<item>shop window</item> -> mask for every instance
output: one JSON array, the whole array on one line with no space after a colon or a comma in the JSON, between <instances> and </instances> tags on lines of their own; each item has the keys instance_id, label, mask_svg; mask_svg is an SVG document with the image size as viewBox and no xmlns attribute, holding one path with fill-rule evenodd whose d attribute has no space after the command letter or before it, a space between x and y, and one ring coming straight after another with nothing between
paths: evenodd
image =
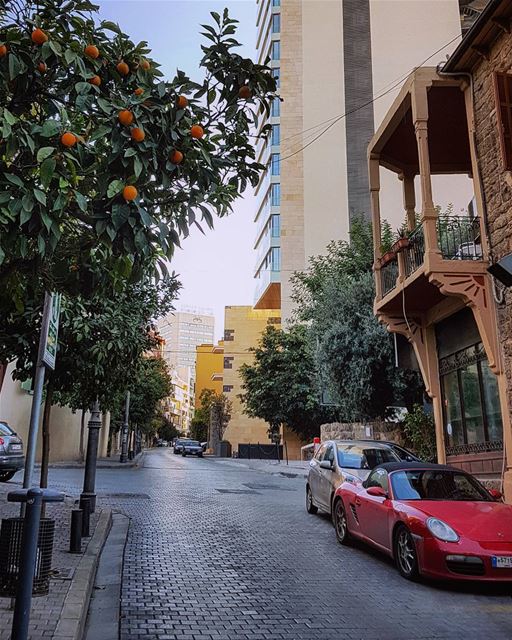
<instances>
[{"instance_id":1,"label":"shop window","mask_svg":"<svg viewBox=\"0 0 512 640\"><path fill-rule=\"evenodd\" d=\"M512 170L512 74L508 73L495 73L495 80L496 107L500 137L502 156L505 169Z\"/></svg>"}]
</instances>

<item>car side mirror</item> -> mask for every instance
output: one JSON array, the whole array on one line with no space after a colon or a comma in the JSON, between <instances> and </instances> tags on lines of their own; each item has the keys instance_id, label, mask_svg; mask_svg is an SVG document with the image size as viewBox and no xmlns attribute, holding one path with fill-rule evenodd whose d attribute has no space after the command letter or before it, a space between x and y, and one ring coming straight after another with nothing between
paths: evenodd
<instances>
[{"instance_id":1,"label":"car side mirror","mask_svg":"<svg viewBox=\"0 0 512 640\"><path fill-rule=\"evenodd\" d=\"M320 466L322 469L333 470L333 463L327 460L323 460L320 462Z\"/></svg>"},{"instance_id":2,"label":"car side mirror","mask_svg":"<svg viewBox=\"0 0 512 640\"><path fill-rule=\"evenodd\" d=\"M488 491L492 498L496 499L494 500L499 500L502 498L502 494L499 490L493 489L489 489Z\"/></svg>"},{"instance_id":3,"label":"car side mirror","mask_svg":"<svg viewBox=\"0 0 512 640\"><path fill-rule=\"evenodd\" d=\"M389 496L388 495L381 487L377 486L372 486L367 489L367 493L372 496L377 497L387 498Z\"/></svg>"}]
</instances>

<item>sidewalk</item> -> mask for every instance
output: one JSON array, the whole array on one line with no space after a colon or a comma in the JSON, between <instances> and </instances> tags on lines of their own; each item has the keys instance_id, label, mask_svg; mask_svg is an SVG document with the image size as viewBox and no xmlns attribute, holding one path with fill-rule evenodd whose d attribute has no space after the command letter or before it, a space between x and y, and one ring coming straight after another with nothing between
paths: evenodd
<instances>
[{"instance_id":1,"label":"sidewalk","mask_svg":"<svg viewBox=\"0 0 512 640\"><path fill-rule=\"evenodd\" d=\"M111 525L111 513L109 509L98 509L91 517L91 537L82 539L82 554L69 554L69 534L71 510L76 507L74 497L66 496L63 503L48 504L46 512L46 516L56 520L50 589L48 596L33 597L32 604L29 635L31 640L81 640L98 560L100 553ZM7 502L7 492L19 487L10 483L0 483L0 518L19 517L19 505ZM0 598L0 640L9 640L11 634L12 614L10 598Z\"/></svg>"},{"instance_id":2,"label":"sidewalk","mask_svg":"<svg viewBox=\"0 0 512 640\"><path fill-rule=\"evenodd\" d=\"M98 458L97 463L97 468L100 469L129 468L138 466L142 464L145 453L145 451L141 451L135 458L124 463L119 463L119 455L108 458ZM50 468L71 469L80 468L78 469L84 468L86 462L76 461L70 461L66 462L54 462L49 465ZM34 468L40 468L40 464L36 464Z\"/></svg>"},{"instance_id":3,"label":"sidewalk","mask_svg":"<svg viewBox=\"0 0 512 640\"><path fill-rule=\"evenodd\" d=\"M253 470L273 475L279 475L287 477L307 477L309 469L309 461L290 460L288 464L284 461L279 462L275 460L259 460L235 458L214 458L218 463L234 466L244 466Z\"/></svg>"}]
</instances>

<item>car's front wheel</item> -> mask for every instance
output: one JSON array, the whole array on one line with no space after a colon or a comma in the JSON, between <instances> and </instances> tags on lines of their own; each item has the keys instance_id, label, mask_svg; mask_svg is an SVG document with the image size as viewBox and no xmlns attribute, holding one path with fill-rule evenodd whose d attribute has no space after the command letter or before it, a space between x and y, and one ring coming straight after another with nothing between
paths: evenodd
<instances>
[{"instance_id":1,"label":"car's front wheel","mask_svg":"<svg viewBox=\"0 0 512 640\"><path fill-rule=\"evenodd\" d=\"M184 456L185 458L187 454L184 450L182 453L183 458Z\"/></svg>"},{"instance_id":2,"label":"car's front wheel","mask_svg":"<svg viewBox=\"0 0 512 640\"><path fill-rule=\"evenodd\" d=\"M16 472L17 471L0 471L0 482L6 482L13 478Z\"/></svg>"},{"instance_id":3,"label":"car's front wheel","mask_svg":"<svg viewBox=\"0 0 512 640\"><path fill-rule=\"evenodd\" d=\"M309 514L315 514L318 512L318 508L314 505L313 500L312 493L309 485L307 485L306 492L306 509Z\"/></svg>"},{"instance_id":4,"label":"car's front wheel","mask_svg":"<svg viewBox=\"0 0 512 640\"><path fill-rule=\"evenodd\" d=\"M341 544L345 545L350 542L350 534L348 528L346 513L341 498L337 498L334 504L333 519L337 541Z\"/></svg>"},{"instance_id":5,"label":"car's front wheel","mask_svg":"<svg viewBox=\"0 0 512 640\"><path fill-rule=\"evenodd\" d=\"M416 548L412 535L405 525L400 525L396 532L394 542L394 557L397 568L401 575L407 579L412 580L416 580L419 575L418 560Z\"/></svg>"}]
</instances>

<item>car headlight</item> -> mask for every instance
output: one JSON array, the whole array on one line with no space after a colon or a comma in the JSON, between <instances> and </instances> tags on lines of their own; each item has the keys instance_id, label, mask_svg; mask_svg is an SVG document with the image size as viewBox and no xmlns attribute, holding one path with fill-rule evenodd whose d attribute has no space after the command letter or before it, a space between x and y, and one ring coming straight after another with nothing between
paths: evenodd
<instances>
[{"instance_id":1,"label":"car headlight","mask_svg":"<svg viewBox=\"0 0 512 640\"><path fill-rule=\"evenodd\" d=\"M439 519L431 517L427 519L426 523L427 527L432 534L437 538L443 541L452 542L457 542L459 538L458 534L447 524L443 521Z\"/></svg>"}]
</instances>

